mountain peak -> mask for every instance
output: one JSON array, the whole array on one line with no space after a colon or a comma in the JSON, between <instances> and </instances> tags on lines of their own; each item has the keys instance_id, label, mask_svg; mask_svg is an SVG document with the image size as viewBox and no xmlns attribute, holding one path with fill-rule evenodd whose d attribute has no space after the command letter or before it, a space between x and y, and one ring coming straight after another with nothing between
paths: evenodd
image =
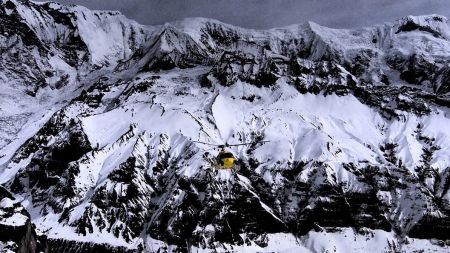
<instances>
[{"instance_id":1,"label":"mountain peak","mask_svg":"<svg viewBox=\"0 0 450 253\"><path fill-rule=\"evenodd\" d=\"M393 23L356 30L327 28L314 23L264 30L245 29L210 19L195 18L154 26L139 25L116 12L91 11L83 7L16 0L0 4L0 171L0 201L0 210L8 219L19 213L32 246L39 239L30 222L46 235L50 252L140 252L173 251L299 252L320 251L353 252L418 251L449 252L450 218L450 119L448 113L450 106L450 41L446 39L447 19L438 16L408 17ZM234 163L232 169L222 170L223 150Z\"/></svg>"}]
</instances>

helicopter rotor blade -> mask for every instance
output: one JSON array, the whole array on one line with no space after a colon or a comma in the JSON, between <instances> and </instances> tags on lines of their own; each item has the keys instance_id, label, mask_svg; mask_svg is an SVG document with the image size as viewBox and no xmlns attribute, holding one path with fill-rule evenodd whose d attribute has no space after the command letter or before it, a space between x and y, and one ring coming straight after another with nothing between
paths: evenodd
<instances>
[{"instance_id":1,"label":"helicopter rotor blade","mask_svg":"<svg viewBox=\"0 0 450 253\"><path fill-rule=\"evenodd\" d=\"M257 141L245 143L233 144L227 144L229 143L221 144L215 144L198 141L194 141L194 139L192 142L198 143L211 146L222 148L228 147L239 146L249 145L259 143L266 143L271 141Z\"/></svg>"},{"instance_id":2,"label":"helicopter rotor blade","mask_svg":"<svg viewBox=\"0 0 450 253\"><path fill-rule=\"evenodd\" d=\"M214 144L198 141L193 141L193 142L202 144L207 145L219 147L220 146L224 146L222 145Z\"/></svg>"},{"instance_id":3,"label":"helicopter rotor blade","mask_svg":"<svg viewBox=\"0 0 450 253\"><path fill-rule=\"evenodd\" d=\"M256 141L254 142L245 143L235 144L228 144L227 147L236 146L251 145L251 144L262 143L271 142L269 141Z\"/></svg>"}]
</instances>

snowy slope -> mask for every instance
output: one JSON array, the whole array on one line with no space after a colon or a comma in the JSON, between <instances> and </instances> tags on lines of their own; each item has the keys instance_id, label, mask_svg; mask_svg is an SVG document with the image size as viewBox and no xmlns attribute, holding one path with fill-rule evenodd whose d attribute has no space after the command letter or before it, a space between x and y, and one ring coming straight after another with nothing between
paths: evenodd
<instances>
[{"instance_id":1,"label":"snowy slope","mask_svg":"<svg viewBox=\"0 0 450 253\"><path fill-rule=\"evenodd\" d=\"M48 118L48 113L52 113L57 110L65 103L79 93L83 87L91 85L96 79L108 73L121 61L127 59L143 45L151 34L151 28L142 26L128 19L116 12L93 12L81 7L68 7L53 3L34 3L26 1L5 1L1 1L0 17L2 24L0 31L1 56L0 60L2 68L0 79L3 85L0 94L0 125L3 130L0 134L0 148L11 142L30 118L33 123L42 117Z\"/></svg>"},{"instance_id":2,"label":"snowy slope","mask_svg":"<svg viewBox=\"0 0 450 253\"><path fill-rule=\"evenodd\" d=\"M45 233L51 252L155 252L159 250L212 252L326 252L385 252L412 251L448 252L450 203L450 75L449 66L450 32L448 19L441 16L407 17L394 22L358 30L341 30L326 28L312 22L264 31L246 29L203 18L188 19L153 27L142 26L115 12L91 11L83 7L10 0L1 2L0 16L4 24L21 23L0 28L2 97L0 101L0 181L25 206L38 230ZM212 162L219 151L194 141L216 143L242 143L263 140L268 142L230 148L239 161L235 172L215 170Z\"/></svg>"}]
</instances>

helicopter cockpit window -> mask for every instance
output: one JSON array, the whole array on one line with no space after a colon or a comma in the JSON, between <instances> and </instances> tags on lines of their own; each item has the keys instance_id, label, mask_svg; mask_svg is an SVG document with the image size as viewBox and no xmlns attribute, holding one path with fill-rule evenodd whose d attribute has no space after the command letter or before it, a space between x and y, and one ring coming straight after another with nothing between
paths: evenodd
<instances>
[{"instance_id":1,"label":"helicopter cockpit window","mask_svg":"<svg viewBox=\"0 0 450 253\"><path fill-rule=\"evenodd\" d=\"M234 158L233 154L231 153L225 152L227 153L223 153L219 154L219 159Z\"/></svg>"}]
</instances>

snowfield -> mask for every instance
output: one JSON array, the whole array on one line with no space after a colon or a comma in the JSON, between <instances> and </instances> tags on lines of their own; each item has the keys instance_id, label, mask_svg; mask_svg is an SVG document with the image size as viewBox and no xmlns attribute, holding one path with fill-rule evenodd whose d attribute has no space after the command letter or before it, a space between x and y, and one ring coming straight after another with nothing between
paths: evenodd
<instances>
[{"instance_id":1,"label":"snowfield","mask_svg":"<svg viewBox=\"0 0 450 253\"><path fill-rule=\"evenodd\" d=\"M49 252L450 252L450 210L450 31L448 18L435 15L403 18L394 22L358 30L330 29L311 22L263 31L240 28L205 18L193 18L157 26L142 26L116 12L89 10L83 7L15 0L0 1L0 86L0 181L6 192L0 201L0 226L28 225L29 215L36 228L31 234L45 234ZM235 170L218 170L214 164L220 149L199 142L218 144L253 143L227 148L238 160ZM7 250L36 242L18 240L0 245Z\"/></svg>"}]
</instances>

